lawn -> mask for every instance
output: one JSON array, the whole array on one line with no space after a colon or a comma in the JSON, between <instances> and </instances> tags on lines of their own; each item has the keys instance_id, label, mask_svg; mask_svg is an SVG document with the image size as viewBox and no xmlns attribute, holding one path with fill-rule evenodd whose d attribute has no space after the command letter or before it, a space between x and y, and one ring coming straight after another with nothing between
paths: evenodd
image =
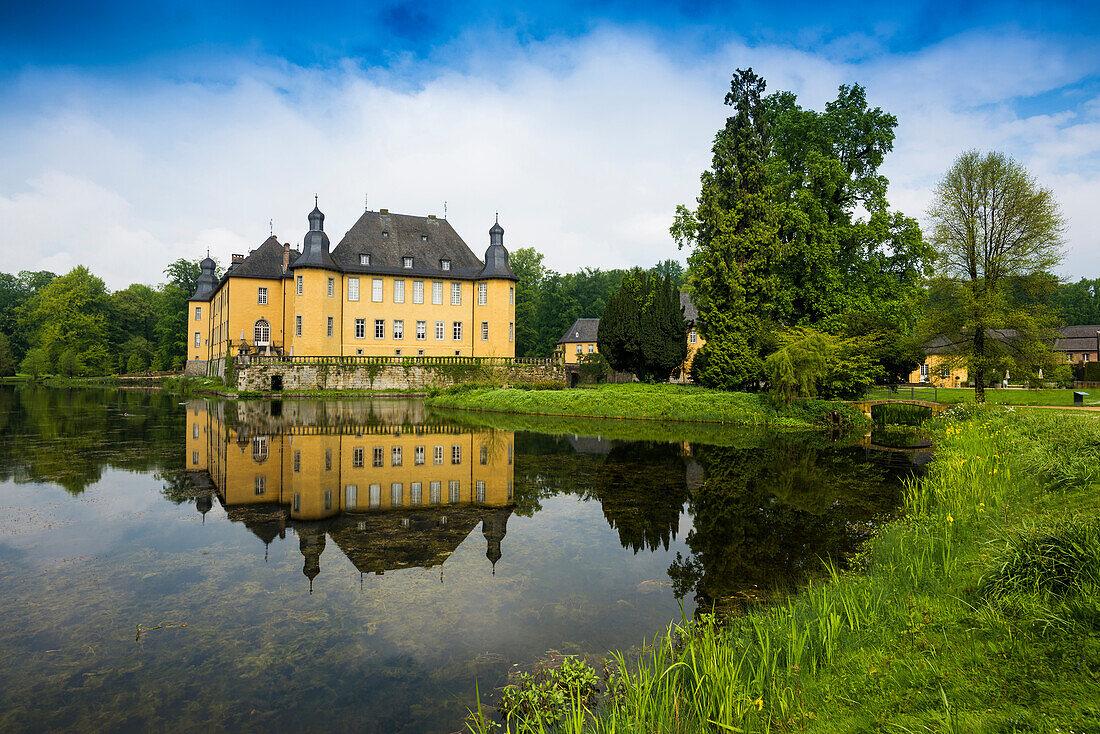
<instances>
[{"instance_id":1,"label":"lawn","mask_svg":"<svg viewBox=\"0 0 1100 734\"><path fill-rule=\"evenodd\" d=\"M1005 389L987 388L985 392L986 402L990 404L1073 406L1073 389L1023 389L1011 388ZM887 388L875 388L867 394L865 398L910 398L945 403L962 403L974 400L974 388L935 388L928 386L915 388L903 387L892 393ZM1086 390L1090 395L1084 399L1084 405L1100 406L1100 389Z\"/></svg>"}]
</instances>

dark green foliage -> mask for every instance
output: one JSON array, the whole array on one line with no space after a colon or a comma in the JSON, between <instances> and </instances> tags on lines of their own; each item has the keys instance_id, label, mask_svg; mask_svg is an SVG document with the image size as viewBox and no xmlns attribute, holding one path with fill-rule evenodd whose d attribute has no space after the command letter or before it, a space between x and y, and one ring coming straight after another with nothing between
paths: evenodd
<instances>
[{"instance_id":1,"label":"dark green foliage","mask_svg":"<svg viewBox=\"0 0 1100 734\"><path fill-rule=\"evenodd\" d=\"M1081 278L1078 282L1061 284L1054 294L1053 303L1058 316L1068 325L1091 325L1100 324L1100 278L1092 279Z\"/></svg>"},{"instance_id":2,"label":"dark green foliage","mask_svg":"<svg viewBox=\"0 0 1100 734\"><path fill-rule=\"evenodd\" d=\"M585 354L579 358L581 375L585 382L599 383L607 379L612 373L612 369L607 359L603 354L598 352L591 354Z\"/></svg>"},{"instance_id":3,"label":"dark green foliage","mask_svg":"<svg viewBox=\"0 0 1100 734\"><path fill-rule=\"evenodd\" d=\"M145 370L146 364L142 356L136 352L132 352L127 361L126 368L126 372L132 374L141 372Z\"/></svg>"},{"instance_id":4,"label":"dark green foliage","mask_svg":"<svg viewBox=\"0 0 1100 734\"><path fill-rule=\"evenodd\" d=\"M0 332L0 377L11 376L15 375L16 362L11 347L10 341L5 333Z\"/></svg>"},{"instance_id":5,"label":"dark green foliage","mask_svg":"<svg viewBox=\"0 0 1100 734\"><path fill-rule=\"evenodd\" d=\"M841 339L813 329L794 329L779 336L779 348L766 358L765 367L770 391L782 400L789 401L794 398L820 396L831 399L854 399L859 397L884 374L883 368L872 356L872 344L860 339Z\"/></svg>"},{"instance_id":6,"label":"dark green foliage","mask_svg":"<svg viewBox=\"0 0 1100 734\"><path fill-rule=\"evenodd\" d=\"M1100 381L1100 362L1090 362L1083 365L1083 377L1085 381Z\"/></svg>"},{"instance_id":7,"label":"dark green foliage","mask_svg":"<svg viewBox=\"0 0 1100 734\"><path fill-rule=\"evenodd\" d=\"M1000 600L1021 594L1033 594L1057 597L1100 590L1100 520L1079 518L1064 521L1048 527L1036 527L1011 536L1000 556L982 579L981 591L987 599Z\"/></svg>"},{"instance_id":8,"label":"dark green foliage","mask_svg":"<svg viewBox=\"0 0 1100 734\"><path fill-rule=\"evenodd\" d=\"M916 221L888 208L886 179L877 171L893 144L896 119L878 108L869 109L863 87L842 85L836 99L821 112L799 108L794 95L785 91L764 98L765 82L749 69L736 72L725 102L736 109L714 140L712 168L703 174L695 211L680 206L671 231L679 245L695 248L689 260L690 284L706 343L694 360L693 375L701 384L725 388L752 387L764 378L764 359L777 345L771 332L786 326L808 326L868 343L841 372L846 375L888 374L898 379L920 359L914 343L915 295L929 254ZM860 379L837 380L837 392L851 393ZM884 369L865 366L867 358Z\"/></svg>"},{"instance_id":9,"label":"dark green foliage","mask_svg":"<svg viewBox=\"0 0 1100 734\"><path fill-rule=\"evenodd\" d=\"M623 279L622 286L610 299L601 318L598 336L598 352L606 357L611 367L618 371L632 372L643 382L666 381L674 369L683 363L687 355L686 326L681 309L678 292L673 288L669 277L661 277L635 268Z\"/></svg>"}]
</instances>

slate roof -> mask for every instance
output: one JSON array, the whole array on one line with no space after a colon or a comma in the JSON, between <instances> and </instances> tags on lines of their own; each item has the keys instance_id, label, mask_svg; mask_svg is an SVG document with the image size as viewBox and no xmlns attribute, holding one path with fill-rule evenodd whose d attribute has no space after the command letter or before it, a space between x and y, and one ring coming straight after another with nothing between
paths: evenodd
<instances>
[{"instance_id":1,"label":"slate roof","mask_svg":"<svg viewBox=\"0 0 1100 734\"><path fill-rule=\"evenodd\" d=\"M344 236L331 253L340 270L353 274L357 273L416 276L455 279L478 279L486 266L471 250L446 220L408 215L366 211ZM370 254L370 265L360 265L360 254ZM406 257L413 257L413 268L405 268L402 261ZM444 271L440 263L445 259L450 259L450 270ZM514 279L509 269L507 277Z\"/></svg>"},{"instance_id":2,"label":"slate roof","mask_svg":"<svg viewBox=\"0 0 1100 734\"><path fill-rule=\"evenodd\" d=\"M284 247L275 236L271 236L252 252L241 262L232 264L223 277L222 282L229 276L251 278L280 279L285 276L282 267L283 251ZM291 249L291 261L295 260L299 253Z\"/></svg>"},{"instance_id":3,"label":"slate roof","mask_svg":"<svg viewBox=\"0 0 1100 734\"><path fill-rule=\"evenodd\" d=\"M695 305L692 301L690 295L684 292L680 292L679 296L684 318L689 327L694 325L698 320L698 312Z\"/></svg>"},{"instance_id":4,"label":"slate roof","mask_svg":"<svg viewBox=\"0 0 1100 734\"><path fill-rule=\"evenodd\" d=\"M1060 338L1056 340L1054 350L1067 352L1074 351L1086 352L1097 350L1097 333L1100 329L1100 325L1077 325L1064 327L1060 331Z\"/></svg>"},{"instance_id":5,"label":"slate roof","mask_svg":"<svg viewBox=\"0 0 1100 734\"><path fill-rule=\"evenodd\" d=\"M596 342L600 318L582 318L576 320L572 326L564 333L557 343Z\"/></svg>"}]
</instances>

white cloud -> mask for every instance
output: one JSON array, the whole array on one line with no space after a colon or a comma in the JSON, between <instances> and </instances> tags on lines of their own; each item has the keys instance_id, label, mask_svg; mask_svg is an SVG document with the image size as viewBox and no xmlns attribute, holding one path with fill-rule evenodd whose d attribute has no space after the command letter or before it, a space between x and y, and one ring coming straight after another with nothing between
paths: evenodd
<instances>
[{"instance_id":1,"label":"white cloud","mask_svg":"<svg viewBox=\"0 0 1100 734\"><path fill-rule=\"evenodd\" d=\"M747 47L735 42L703 59L673 60L647 37L603 29L581 40L555 41L523 50L510 47L470 59L465 71L445 71L413 88L397 85L392 73L348 65L326 70L296 68L278 60L227 63L208 84L170 77L130 84L66 72L29 71L7 95L11 101L0 119L0 220L6 223L5 269L66 269L84 263L116 289L134 281L157 282L165 265L179 257L201 258L208 247L222 261L263 241L271 218L281 239L300 242L316 191L334 244L358 216L368 191L372 208L440 215L446 199L452 224L480 256L495 211L500 211L509 247L536 246L556 270L649 264L678 254L667 233L676 204L693 202L714 134L728 111L721 103L733 67L751 65L768 79L770 89L792 89L805 105L821 108L843 81L867 85L871 102L899 116L898 138L885 167L895 205L918 218L928 204L930 188L956 155L965 148L1001 149L1017 157L1057 193L1070 220L1070 253L1063 272L1072 276L1100 274L1099 145L1100 108L1083 100L1078 109L1023 117L1016 111L1018 99L1069 86L1097 69L1094 57L1023 35L971 33L906 56L879 55L873 39L855 39L865 60L856 65L780 46Z\"/></svg>"}]
</instances>

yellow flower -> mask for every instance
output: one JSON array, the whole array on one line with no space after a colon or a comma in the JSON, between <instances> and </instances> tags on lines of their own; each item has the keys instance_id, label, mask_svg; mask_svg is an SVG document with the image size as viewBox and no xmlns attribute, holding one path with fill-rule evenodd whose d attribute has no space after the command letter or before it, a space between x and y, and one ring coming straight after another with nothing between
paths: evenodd
<instances>
[{"instance_id":1,"label":"yellow flower","mask_svg":"<svg viewBox=\"0 0 1100 734\"><path fill-rule=\"evenodd\" d=\"M953 517L949 514L947 517L947 521L950 523L953 523Z\"/></svg>"},{"instance_id":2,"label":"yellow flower","mask_svg":"<svg viewBox=\"0 0 1100 734\"><path fill-rule=\"evenodd\" d=\"M758 710L762 710L763 706L763 702L762 698L763 697L759 698L754 702L757 707Z\"/></svg>"}]
</instances>

